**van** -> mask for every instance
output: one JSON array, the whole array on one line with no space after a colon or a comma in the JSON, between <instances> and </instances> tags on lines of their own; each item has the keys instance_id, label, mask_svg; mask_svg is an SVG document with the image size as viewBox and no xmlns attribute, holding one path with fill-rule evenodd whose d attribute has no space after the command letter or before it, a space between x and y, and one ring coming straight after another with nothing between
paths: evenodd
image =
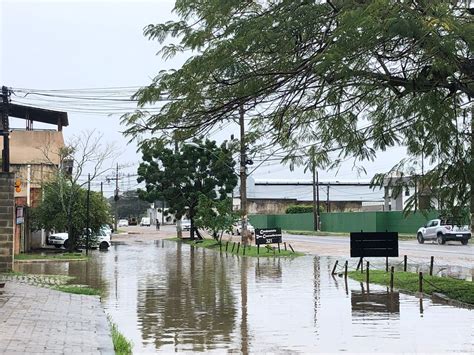
<instances>
[{"instance_id":1,"label":"van","mask_svg":"<svg viewBox=\"0 0 474 355\"><path fill-rule=\"evenodd\" d=\"M144 217L141 219L140 226L150 226L150 218L146 217Z\"/></svg>"}]
</instances>

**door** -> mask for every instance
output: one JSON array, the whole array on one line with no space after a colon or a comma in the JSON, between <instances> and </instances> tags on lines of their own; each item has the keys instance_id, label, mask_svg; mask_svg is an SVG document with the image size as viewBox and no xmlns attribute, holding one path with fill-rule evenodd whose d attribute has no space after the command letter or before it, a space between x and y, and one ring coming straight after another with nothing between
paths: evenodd
<instances>
[{"instance_id":1,"label":"door","mask_svg":"<svg viewBox=\"0 0 474 355\"><path fill-rule=\"evenodd\" d=\"M433 239L436 238L436 232L439 222L438 220L432 220L428 222L425 234L425 238L429 239Z\"/></svg>"}]
</instances>

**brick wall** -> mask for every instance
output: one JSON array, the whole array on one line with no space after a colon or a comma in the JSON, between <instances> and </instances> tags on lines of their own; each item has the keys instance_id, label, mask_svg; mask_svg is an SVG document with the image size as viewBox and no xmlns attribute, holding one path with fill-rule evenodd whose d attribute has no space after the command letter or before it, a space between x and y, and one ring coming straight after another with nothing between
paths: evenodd
<instances>
[{"instance_id":1,"label":"brick wall","mask_svg":"<svg viewBox=\"0 0 474 355\"><path fill-rule=\"evenodd\" d=\"M14 208L14 175L10 173L0 173L0 272L11 271L13 266L13 238Z\"/></svg>"}]
</instances>

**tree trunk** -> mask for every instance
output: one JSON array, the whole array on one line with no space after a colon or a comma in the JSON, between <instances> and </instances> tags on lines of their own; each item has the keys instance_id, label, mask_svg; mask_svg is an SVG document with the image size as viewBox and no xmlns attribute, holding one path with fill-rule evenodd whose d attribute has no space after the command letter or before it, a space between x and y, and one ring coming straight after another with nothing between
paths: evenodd
<instances>
[{"instance_id":1,"label":"tree trunk","mask_svg":"<svg viewBox=\"0 0 474 355\"><path fill-rule=\"evenodd\" d=\"M177 233L177 237L180 239L182 239L183 235L182 234L182 227L181 218L177 218L176 225Z\"/></svg>"}]
</instances>

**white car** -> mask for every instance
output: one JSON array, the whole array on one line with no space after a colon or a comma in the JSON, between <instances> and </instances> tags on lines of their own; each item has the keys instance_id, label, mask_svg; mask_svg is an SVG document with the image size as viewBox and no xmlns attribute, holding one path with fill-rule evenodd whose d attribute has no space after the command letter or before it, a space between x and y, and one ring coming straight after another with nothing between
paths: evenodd
<instances>
[{"instance_id":1,"label":"white car","mask_svg":"<svg viewBox=\"0 0 474 355\"><path fill-rule=\"evenodd\" d=\"M48 236L47 241L48 245L53 245L57 248L63 247L68 250L69 246L68 233L55 233ZM92 237L95 239L96 237L96 243L95 243L89 247L93 248L98 248L102 250L108 249L111 245L111 240L110 236L102 229ZM86 237L82 235L81 240L81 244L85 244Z\"/></svg>"},{"instance_id":2,"label":"white car","mask_svg":"<svg viewBox=\"0 0 474 355\"><path fill-rule=\"evenodd\" d=\"M118 222L118 227L128 227L129 225L128 220L124 219L120 219Z\"/></svg>"},{"instance_id":3,"label":"white car","mask_svg":"<svg viewBox=\"0 0 474 355\"><path fill-rule=\"evenodd\" d=\"M241 235L242 227L242 223L241 221L237 221L237 222L233 224L231 233L233 234L231 235ZM247 223L247 229L253 236L255 233L255 229L248 221Z\"/></svg>"},{"instance_id":4,"label":"white car","mask_svg":"<svg viewBox=\"0 0 474 355\"><path fill-rule=\"evenodd\" d=\"M141 219L140 226L150 226L151 222L150 224L150 218L146 217L144 217Z\"/></svg>"},{"instance_id":5,"label":"white car","mask_svg":"<svg viewBox=\"0 0 474 355\"><path fill-rule=\"evenodd\" d=\"M454 224L448 220L438 219L434 219L429 221L422 227L418 229L417 234L417 239L420 244L423 244L425 240L436 240L439 245L444 244L448 241L460 241L463 245L467 245L468 241L471 237L471 232L468 225L461 226Z\"/></svg>"}]
</instances>

